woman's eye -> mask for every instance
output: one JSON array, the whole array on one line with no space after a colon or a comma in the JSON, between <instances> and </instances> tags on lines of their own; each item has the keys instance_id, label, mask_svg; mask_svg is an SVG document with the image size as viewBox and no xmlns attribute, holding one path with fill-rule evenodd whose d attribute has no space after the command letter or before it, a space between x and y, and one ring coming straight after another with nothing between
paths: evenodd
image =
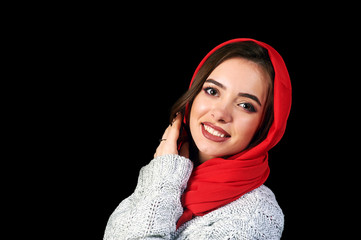
<instances>
[{"instance_id":1,"label":"woman's eye","mask_svg":"<svg viewBox=\"0 0 361 240\"><path fill-rule=\"evenodd\" d=\"M216 89L209 87L205 88L204 91L208 94L212 96L217 96L218 95L218 91Z\"/></svg>"},{"instance_id":2,"label":"woman's eye","mask_svg":"<svg viewBox=\"0 0 361 240\"><path fill-rule=\"evenodd\" d=\"M256 112L256 110L252 104L248 103L240 103L239 106L250 112Z\"/></svg>"}]
</instances>

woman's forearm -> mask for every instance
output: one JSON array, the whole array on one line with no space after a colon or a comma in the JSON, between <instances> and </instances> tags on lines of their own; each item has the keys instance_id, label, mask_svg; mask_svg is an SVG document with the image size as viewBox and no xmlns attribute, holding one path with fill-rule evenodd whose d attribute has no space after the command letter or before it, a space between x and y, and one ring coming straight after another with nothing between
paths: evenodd
<instances>
[{"instance_id":1,"label":"woman's forearm","mask_svg":"<svg viewBox=\"0 0 361 240\"><path fill-rule=\"evenodd\" d=\"M169 239L171 233L176 230L176 223L183 211L180 199L193 168L192 162L187 158L172 154L156 157L146 166L141 169L136 189L133 194L122 202L120 204L110 217L105 232L104 239L107 240L140 238L145 239Z\"/></svg>"}]
</instances>

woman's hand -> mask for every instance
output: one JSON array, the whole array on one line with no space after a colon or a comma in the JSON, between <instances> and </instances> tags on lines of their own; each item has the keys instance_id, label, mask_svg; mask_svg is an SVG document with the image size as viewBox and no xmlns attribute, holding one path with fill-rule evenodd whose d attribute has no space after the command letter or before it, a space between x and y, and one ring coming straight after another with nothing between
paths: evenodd
<instances>
[{"instance_id":1,"label":"woman's hand","mask_svg":"<svg viewBox=\"0 0 361 240\"><path fill-rule=\"evenodd\" d=\"M182 114L178 114L174 119L172 124L168 126L163 135L159 145L154 155L154 158L160 156L168 154L175 154L183 156L187 158L189 158L189 146L188 142L184 142L178 154L177 145L177 141L179 137L179 135L181 124L182 118Z\"/></svg>"}]
</instances>

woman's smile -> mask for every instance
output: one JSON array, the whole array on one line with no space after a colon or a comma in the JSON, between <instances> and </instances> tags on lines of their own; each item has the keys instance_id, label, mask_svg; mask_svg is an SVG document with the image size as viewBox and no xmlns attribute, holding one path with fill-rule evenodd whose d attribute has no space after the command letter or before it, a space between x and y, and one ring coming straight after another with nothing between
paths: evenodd
<instances>
[{"instance_id":1,"label":"woman's smile","mask_svg":"<svg viewBox=\"0 0 361 240\"><path fill-rule=\"evenodd\" d=\"M203 122L205 123L201 123L201 127L203 136L208 139L212 141L218 142L222 142L226 141L231 137L229 133L228 133L223 129L212 124L208 122Z\"/></svg>"}]
</instances>

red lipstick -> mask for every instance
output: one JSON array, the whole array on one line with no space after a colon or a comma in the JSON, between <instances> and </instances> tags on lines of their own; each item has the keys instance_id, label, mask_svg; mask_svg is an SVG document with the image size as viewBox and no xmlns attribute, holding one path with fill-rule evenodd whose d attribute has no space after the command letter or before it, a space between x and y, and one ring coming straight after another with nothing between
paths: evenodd
<instances>
[{"instance_id":1,"label":"red lipstick","mask_svg":"<svg viewBox=\"0 0 361 240\"><path fill-rule=\"evenodd\" d=\"M221 128L212 124L208 122L201 123L202 133L204 136L206 138L212 141L218 142L222 142L226 141L231 137L230 134Z\"/></svg>"}]
</instances>

